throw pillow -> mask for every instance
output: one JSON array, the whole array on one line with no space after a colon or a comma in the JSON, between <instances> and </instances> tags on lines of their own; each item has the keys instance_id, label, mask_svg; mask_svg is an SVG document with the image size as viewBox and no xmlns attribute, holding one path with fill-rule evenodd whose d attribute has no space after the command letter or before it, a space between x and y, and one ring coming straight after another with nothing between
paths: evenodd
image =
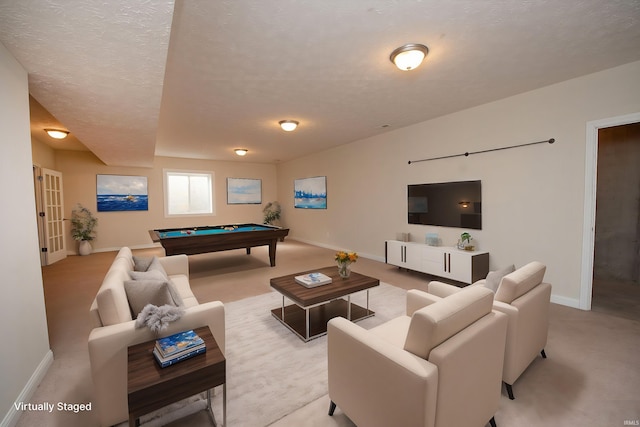
<instances>
[{"instance_id":1,"label":"throw pillow","mask_svg":"<svg viewBox=\"0 0 640 427\"><path fill-rule=\"evenodd\" d=\"M487 275L486 280L485 287L489 289L495 294L503 277L515 271L515 266L513 265L509 266L497 271L492 271Z\"/></svg>"},{"instance_id":2,"label":"throw pillow","mask_svg":"<svg viewBox=\"0 0 640 427\"><path fill-rule=\"evenodd\" d=\"M152 261L147 270L148 271L157 271L161 272L164 276L166 278L168 278L168 276L160 261L161 260L157 257L153 257Z\"/></svg>"},{"instance_id":3,"label":"throw pillow","mask_svg":"<svg viewBox=\"0 0 640 427\"><path fill-rule=\"evenodd\" d=\"M167 305L177 306L169 289L170 285L166 280L132 280L123 282L133 317L137 319L137 316L148 303L157 306Z\"/></svg>"},{"instance_id":4,"label":"throw pillow","mask_svg":"<svg viewBox=\"0 0 640 427\"><path fill-rule=\"evenodd\" d=\"M163 305L159 307L151 304L147 304L140 313L137 318L135 324L135 328L141 328L146 325L152 331L157 333L166 329L170 323L181 318L184 313L184 309L168 305Z\"/></svg>"},{"instance_id":5,"label":"throw pillow","mask_svg":"<svg viewBox=\"0 0 640 427\"><path fill-rule=\"evenodd\" d=\"M130 271L129 274L132 280L153 280L166 281L167 277L159 270L151 270L149 271Z\"/></svg>"},{"instance_id":6,"label":"throw pillow","mask_svg":"<svg viewBox=\"0 0 640 427\"><path fill-rule=\"evenodd\" d=\"M153 260L153 257L145 257L133 256L134 266L134 271L142 272L146 272L151 264Z\"/></svg>"}]
</instances>

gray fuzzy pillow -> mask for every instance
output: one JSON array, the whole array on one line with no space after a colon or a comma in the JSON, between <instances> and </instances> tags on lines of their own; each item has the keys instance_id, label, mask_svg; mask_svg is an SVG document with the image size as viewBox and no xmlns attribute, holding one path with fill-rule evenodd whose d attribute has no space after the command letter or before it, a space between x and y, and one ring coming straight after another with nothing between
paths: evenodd
<instances>
[{"instance_id":1,"label":"gray fuzzy pillow","mask_svg":"<svg viewBox=\"0 0 640 427\"><path fill-rule=\"evenodd\" d=\"M157 333L166 329L170 323L180 319L184 313L184 309L169 305L156 306L151 304L147 304L140 313L137 318L135 324L135 328L141 328L147 326L152 332Z\"/></svg>"}]
</instances>

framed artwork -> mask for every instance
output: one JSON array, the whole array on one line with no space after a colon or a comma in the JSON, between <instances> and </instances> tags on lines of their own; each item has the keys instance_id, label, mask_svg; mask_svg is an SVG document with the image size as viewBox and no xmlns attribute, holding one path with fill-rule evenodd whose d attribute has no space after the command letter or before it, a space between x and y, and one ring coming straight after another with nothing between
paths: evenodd
<instances>
[{"instance_id":1,"label":"framed artwork","mask_svg":"<svg viewBox=\"0 0 640 427\"><path fill-rule=\"evenodd\" d=\"M148 211L148 195L147 176L141 176L103 175L97 175L97 209L99 212L122 211Z\"/></svg>"},{"instance_id":2,"label":"framed artwork","mask_svg":"<svg viewBox=\"0 0 640 427\"><path fill-rule=\"evenodd\" d=\"M231 178L227 178L227 204L261 204L261 179Z\"/></svg>"},{"instance_id":3,"label":"framed artwork","mask_svg":"<svg viewBox=\"0 0 640 427\"><path fill-rule=\"evenodd\" d=\"M313 209L327 209L327 203L326 176L321 176L319 177L296 179L294 182L294 208Z\"/></svg>"}]
</instances>

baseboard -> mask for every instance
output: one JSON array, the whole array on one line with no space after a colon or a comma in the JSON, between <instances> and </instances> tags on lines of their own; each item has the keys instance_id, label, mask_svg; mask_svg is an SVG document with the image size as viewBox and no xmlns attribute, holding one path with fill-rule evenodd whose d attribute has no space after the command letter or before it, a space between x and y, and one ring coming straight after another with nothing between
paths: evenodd
<instances>
[{"instance_id":1,"label":"baseboard","mask_svg":"<svg viewBox=\"0 0 640 427\"><path fill-rule=\"evenodd\" d=\"M552 294L551 297L551 302L554 303L561 305L567 306L572 308L581 309L580 306L580 302L578 299L570 298L562 296Z\"/></svg>"},{"instance_id":2,"label":"baseboard","mask_svg":"<svg viewBox=\"0 0 640 427\"><path fill-rule=\"evenodd\" d=\"M149 244L129 246L128 247L133 250L140 249L145 249L160 248L162 247L160 243L151 243ZM94 249L92 251L93 253L110 252L117 252L123 247L121 246L117 247L110 247ZM69 256L73 256L80 255L75 251L69 251L68 249L67 254Z\"/></svg>"},{"instance_id":3,"label":"baseboard","mask_svg":"<svg viewBox=\"0 0 640 427\"><path fill-rule=\"evenodd\" d=\"M311 245L321 247L327 249L335 250L336 251L345 250L345 248L326 244L324 243L313 241L305 239L301 239L296 237L291 237L291 240L294 240ZM385 263L385 258L383 257L361 252L358 252L358 256L364 258L373 260Z\"/></svg>"},{"instance_id":4,"label":"baseboard","mask_svg":"<svg viewBox=\"0 0 640 427\"><path fill-rule=\"evenodd\" d=\"M34 393L46 374L54 359L52 350L48 350L44 357L15 401L16 403L29 402ZM16 405L12 405L8 412L0 423L0 427L12 427L16 425L22 413L16 409Z\"/></svg>"}]
</instances>

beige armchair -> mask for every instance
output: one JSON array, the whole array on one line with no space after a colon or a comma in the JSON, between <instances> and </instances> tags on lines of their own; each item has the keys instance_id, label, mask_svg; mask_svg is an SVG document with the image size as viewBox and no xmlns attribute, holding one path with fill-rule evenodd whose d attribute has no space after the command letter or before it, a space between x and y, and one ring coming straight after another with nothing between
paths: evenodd
<instances>
[{"instance_id":1,"label":"beige armchair","mask_svg":"<svg viewBox=\"0 0 640 427\"><path fill-rule=\"evenodd\" d=\"M504 360L503 379L510 399L514 400L513 384L539 354L546 359L544 348L547 342L548 328L548 318L551 290L551 285L542 281L547 267L539 262L532 262L504 276L500 281L496 291L493 306L494 310L505 313L508 318L508 324L507 337ZM442 297L446 297L461 290L461 288L439 282L433 281L428 284L428 293ZM484 287L486 280L481 280L468 287Z\"/></svg>"},{"instance_id":2,"label":"beige armchair","mask_svg":"<svg viewBox=\"0 0 640 427\"><path fill-rule=\"evenodd\" d=\"M392 425L438 427L460 426L481 427L488 422L495 426L494 415L499 406L502 368L507 324L506 315L492 311L492 291L477 286L443 299L415 290L407 291L407 314L369 330L340 317L332 319L328 325L328 384L331 404L328 415L333 415L337 405L356 425L372 427Z\"/></svg>"}]
</instances>

